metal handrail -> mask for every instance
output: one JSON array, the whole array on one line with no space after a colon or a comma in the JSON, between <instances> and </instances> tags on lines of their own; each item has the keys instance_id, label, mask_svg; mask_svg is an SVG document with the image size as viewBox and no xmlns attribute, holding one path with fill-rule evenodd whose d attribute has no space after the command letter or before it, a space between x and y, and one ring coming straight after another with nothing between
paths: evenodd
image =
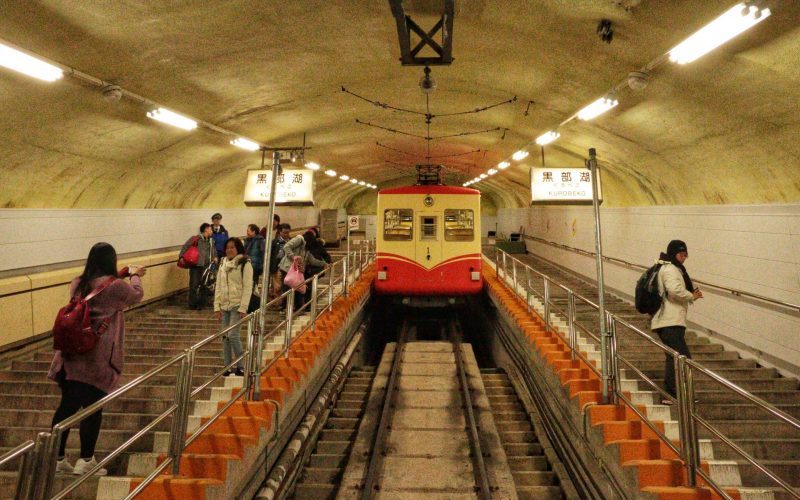
<instances>
[{"instance_id":1,"label":"metal handrail","mask_svg":"<svg viewBox=\"0 0 800 500\"><path fill-rule=\"evenodd\" d=\"M693 283L699 284L725 292L737 297L746 297L768 303L800 312L800 305L776 299L762 295L737 289L693 279ZM523 238L545 244L585 256L596 257L594 252L589 251L550 241L539 237L527 235L522 235ZM613 257L603 256L604 261L641 271L648 269L648 266L633 263Z\"/></svg>"},{"instance_id":2,"label":"metal handrail","mask_svg":"<svg viewBox=\"0 0 800 500\"><path fill-rule=\"evenodd\" d=\"M776 483L794 498L800 498L799 494L787 483L757 460L748 454L695 412L694 371L702 373L787 424L800 431L800 421L694 361L683 356L624 319L606 310L606 321L610 325L611 341L606 351L600 354L610 361L605 369L613 372L601 374L602 380L609 380L614 399L623 401L675 452L682 458L687 469L687 477L690 486L696 486L696 476L700 476L717 493L725 499L732 499L700 466L699 447L697 424L701 424L750 463ZM619 378L619 362L626 364L649 385L655 388L661 395L667 395L650 378L619 354L617 343L617 325L621 325L673 357L676 368L678 398L674 399L678 404L681 449L677 447L636 406L620 389ZM551 283L567 292L571 311L566 312L569 329L569 344L575 357L575 326L582 328L594 341L599 341L590 331L577 324L574 317L574 300L578 298L595 309L599 309L597 305L566 286L499 249L495 248L495 265L498 276L504 275L505 280L512 281L515 294L519 293L517 286L517 264L522 265L527 277L532 273L540 276L544 282L545 327L562 338L561 332L550 324L551 301L549 289ZM512 260L512 274L508 275L508 258ZM576 353L591 368L596 368L581 355ZM530 289L527 298L530 308Z\"/></svg>"},{"instance_id":3,"label":"metal handrail","mask_svg":"<svg viewBox=\"0 0 800 500\"><path fill-rule=\"evenodd\" d=\"M0 465L21 456L25 457L32 452L44 480L32 485L25 484L21 487L31 489L18 498L41 500L50 499L54 481L58 444L64 431L175 365L180 363L177 379L175 402L148 424L115 449L88 472L75 480L52 498L57 499L64 498L104 466L125 451L133 444L169 417L173 417L172 428L170 432L170 452L164 461L125 498L134 497L171 465L175 474L179 474L180 460L184 449L196 439L241 397L258 397L258 376L269 367L262 370L260 355L264 342L285 326L289 334L284 349L269 362L270 366L284 354L288 357L288 351L298 337L291 340L292 313L290 308L296 290L301 284L269 302L261 309L247 315L232 325L196 343L182 353L173 357L54 426L51 432L40 433L36 441L28 441L0 457ZM190 401L209 387L228 370L243 361L248 368L243 387L227 403L190 435L186 435ZM192 379L196 352L246 323L248 327L247 347L241 355L193 390ZM339 283L343 283L339 295L347 293L348 277L352 272L354 284L368 264L374 260L374 251L358 252L331 263L328 286L322 290L328 297L328 304L318 313L317 308L320 290L318 284L321 273L306 279L303 284L312 286L312 299L307 305L312 315L312 327L318 315L332 307L334 300L334 287ZM283 300L287 300L287 319L262 338L255 327L259 314L266 314L266 309ZM342 270L338 282L334 277L336 265L341 265ZM24 481L21 464L18 486ZM348 268L349 260L353 263L353 269Z\"/></svg>"}]
</instances>

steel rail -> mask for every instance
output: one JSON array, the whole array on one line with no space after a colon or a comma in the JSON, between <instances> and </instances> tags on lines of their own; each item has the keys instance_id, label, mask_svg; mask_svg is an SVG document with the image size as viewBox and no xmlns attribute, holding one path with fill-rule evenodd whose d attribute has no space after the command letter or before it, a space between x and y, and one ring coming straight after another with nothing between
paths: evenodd
<instances>
[{"instance_id":1,"label":"steel rail","mask_svg":"<svg viewBox=\"0 0 800 500\"><path fill-rule=\"evenodd\" d=\"M742 290L693 279L693 283L704 285L737 297L746 297L790 309L796 312L800 312L800 305ZM523 238L527 239L586 256L595 257L596 253L561 244L538 237L526 235L522 235ZM603 256L603 260L612 263L640 271L648 270L648 267L633 263L613 257Z\"/></svg>"},{"instance_id":2,"label":"steel rail","mask_svg":"<svg viewBox=\"0 0 800 500\"><path fill-rule=\"evenodd\" d=\"M393 399L397 390L398 379L408 330L408 319L404 319L395 347L391 370L385 391L382 408L374 438L366 471L364 483L360 498L364 500L371 500L373 493L378 487L377 480L385 449L391 418L394 411Z\"/></svg>"},{"instance_id":3,"label":"steel rail","mask_svg":"<svg viewBox=\"0 0 800 500\"><path fill-rule=\"evenodd\" d=\"M472 399L470 395L470 389L466 375L461 348L460 333L457 331L455 319L452 319L449 325L458 379L463 399L465 419L467 420L468 428L468 435L472 451L473 467L473 472L483 499L488 500L492 498L488 475L487 467L485 462L472 404Z\"/></svg>"},{"instance_id":4,"label":"steel rail","mask_svg":"<svg viewBox=\"0 0 800 500\"><path fill-rule=\"evenodd\" d=\"M28 440L23 443L19 445L0 456L0 466L3 466L19 457L24 455L34 448L35 444L34 440Z\"/></svg>"},{"instance_id":5,"label":"steel rail","mask_svg":"<svg viewBox=\"0 0 800 500\"><path fill-rule=\"evenodd\" d=\"M747 399L755 405L796 429L800 429L800 422L796 419L767 402L750 393L687 357L684 361L689 378L692 371L696 370L714 380L727 389ZM752 458L710 424L697 415L693 411L689 411L686 417L689 422L681 424L691 427L688 431L684 428L681 433L687 432L694 437L693 442L681 443L681 447L691 447L696 449L698 445L695 421L699 422L748 461ZM677 352L666 346L639 328L613 313L608 312L607 316L611 322L624 326L639 337L643 338L664 352L672 355L675 361L681 356ZM507 282L509 278L506 261L508 257L526 268L526 272L532 272L540 276L545 280L553 282L553 278L510 256L502 250L495 249L496 253L503 254L503 273ZM665 394L653 381L624 358L615 347L613 351L614 364L621 361L632 369L649 385L656 388L661 395ZM691 468L717 492L724 498L731 498L697 464L687 464L687 468ZM615 389L616 397L621 399L636 412L649 427L653 428L652 424L647 417L637 410L616 384ZM785 484L777 476L755 459L751 462L760 472L764 473L785 490ZM596 309L597 305L564 285L557 285ZM674 451L678 451L666 436L657 430L656 435ZM572 322L595 340L597 340L593 334L576 322ZM792 489L789 493L796 498L800 498ZM686 396L693 401L695 392ZM495 259L495 264L499 266L499 256ZM616 329L614 329L614 339L616 347ZM692 457L693 460L699 461L699 457ZM552 328L559 335L558 329ZM592 368L592 363L586 363ZM679 397L678 404L682 403Z\"/></svg>"}]
</instances>

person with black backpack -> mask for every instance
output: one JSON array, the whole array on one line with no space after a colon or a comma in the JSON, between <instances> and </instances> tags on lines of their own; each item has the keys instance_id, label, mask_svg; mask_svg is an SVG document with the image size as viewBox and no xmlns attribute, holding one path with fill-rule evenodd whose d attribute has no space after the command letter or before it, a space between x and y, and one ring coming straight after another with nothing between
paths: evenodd
<instances>
[{"instance_id":1,"label":"person with black backpack","mask_svg":"<svg viewBox=\"0 0 800 500\"><path fill-rule=\"evenodd\" d=\"M689 304L703 297L703 293L697 288L693 284L683 264L689 256L687 246L682 240L671 240L668 245L666 253L661 253L656 265L660 266L657 271L656 282L661 303L657 311L651 317L651 330L657 333L663 343L677 352L690 358L691 354L685 340L686 324L686 318ZM673 356L666 354L664 381L664 388L672 397L676 397L676 385ZM664 399L661 404L672 404L672 400Z\"/></svg>"},{"instance_id":2,"label":"person with black backpack","mask_svg":"<svg viewBox=\"0 0 800 500\"><path fill-rule=\"evenodd\" d=\"M81 344L68 338L56 339L66 351L56 350L47 378L57 382L61 390L62 398L52 420L53 426L101 399L117 387L124 365L124 309L141 301L144 293L141 278L146 272L146 268L139 266L129 266L117 272L117 256L114 248L108 243L97 243L90 250L83 273L71 282L69 292L70 298L83 297L88 305L91 326L97 337L93 347L82 352L70 352L67 347ZM65 454L69 428L63 432L59 448L56 472L82 475L97 464L94 453L102 421L102 409L80 422L80 457L73 467L67 460ZM58 332L67 337L81 332ZM106 469L101 469L95 474L106 475ZM130 276L130 284L119 278Z\"/></svg>"}]
</instances>

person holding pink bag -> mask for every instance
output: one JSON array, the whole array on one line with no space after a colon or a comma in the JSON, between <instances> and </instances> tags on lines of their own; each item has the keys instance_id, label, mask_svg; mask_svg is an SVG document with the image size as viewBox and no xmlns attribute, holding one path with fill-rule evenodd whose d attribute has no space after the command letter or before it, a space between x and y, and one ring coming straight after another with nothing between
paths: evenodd
<instances>
[{"instance_id":1,"label":"person holding pink bag","mask_svg":"<svg viewBox=\"0 0 800 500\"><path fill-rule=\"evenodd\" d=\"M303 272L307 265L324 267L328 264L325 261L315 258L309 250L316 237L314 230L309 230L301 235L296 236L287 242L283 248L284 256L279 265L282 283L282 292L287 291L303 281ZM303 306L305 289L302 292L296 289L294 299L294 309L296 310ZM289 283L287 283L287 275L292 275L289 279ZM301 279L297 282L297 272Z\"/></svg>"}]
</instances>

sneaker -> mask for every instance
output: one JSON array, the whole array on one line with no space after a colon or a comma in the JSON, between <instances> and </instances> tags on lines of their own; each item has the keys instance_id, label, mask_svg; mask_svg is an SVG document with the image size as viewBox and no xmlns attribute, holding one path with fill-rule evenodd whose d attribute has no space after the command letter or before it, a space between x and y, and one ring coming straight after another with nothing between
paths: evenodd
<instances>
[{"instance_id":1,"label":"sneaker","mask_svg":"<svg viewBox=\"0 0 800 500\"><path fill-rule=\"evenodd\" d=\"M239 367L237 367L234 372L235 375L238 376L244 376L244 373L243 368Z\"/></svg>"},{"instance_id":2,"label":"sneaker","mask_svg":"<svg viewBox=\"0 0 800 500\"><path fill-rule=\"evenodd\" d=\"M73 473L73 466L67 461L66 457L58 460L56 470L57 473Z\"/></svg>"},{"instance_id":3,"label":"sneaker","mask_svg":"<svg viewBox=\"0 0 800 500\"><path fill-rule=\"evenodd\" d=\"M673 405L675 402L673 400L664 398L664 399L661 400L661 404L664 405Z\"/></svg>"},{"instance_id":4,"label":"sneaker","mask_svg":"<svg viewBox=\"0 0 800 500\"><path fill-rule=\"evenodd\" d=\"M83 475L98 464L93 455L92 459L86 460L80 457L77 461L73 469L73 475ZM99 476L103 476L107 475L107 469L101 468L94 474Z\"/></svg>"}]
</instances>

